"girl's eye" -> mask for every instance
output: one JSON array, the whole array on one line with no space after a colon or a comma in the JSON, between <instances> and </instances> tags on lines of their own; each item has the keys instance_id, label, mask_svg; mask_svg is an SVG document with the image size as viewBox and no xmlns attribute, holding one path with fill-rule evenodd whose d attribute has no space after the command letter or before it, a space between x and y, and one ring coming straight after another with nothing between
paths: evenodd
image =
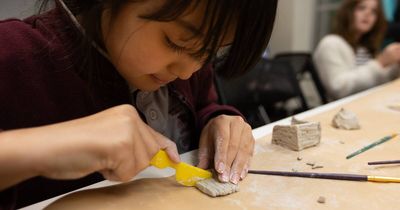
<instances>
[{"instance_id":1,"label":"girl's eye","mask_svg":"<svg viewBox=\"0 0 400 210\"><path fill-rule=\"evenodd\" d=\"M183 53L187 50L185 49L187 48L179 46L171 41L168 36L165 36L165 39L167 46L175 52L179 54Z\"/></svg>"},{"instance_id":2,"label":"girl's eye","mask_svg":"<svg viewBox=\"0 0 400 210\"><path fill-rule=\"evenodd\" d=\"M365 10L366 8L366 6L362 4L361 4L357 6L356 5L356 10L361 11Z\"/></svg>"},{"instance_id":3,"label":"girl's eye","mask_svg":"<svg viewBox=\"0 0 400 210\"><path fill-rule=\"evenodd\" d=\"M165 41L168 47L174 51L174 52L179 54L186 53L190 56L195 60L200 62L204 62L205 61L207 56L205 55L199 55L196 53L191 53L190 50L184 47L178 45L173 42L169 37L165 35ZM209 52L205 53L208 54L208 53Z\"/></svg>"}]
</instances>

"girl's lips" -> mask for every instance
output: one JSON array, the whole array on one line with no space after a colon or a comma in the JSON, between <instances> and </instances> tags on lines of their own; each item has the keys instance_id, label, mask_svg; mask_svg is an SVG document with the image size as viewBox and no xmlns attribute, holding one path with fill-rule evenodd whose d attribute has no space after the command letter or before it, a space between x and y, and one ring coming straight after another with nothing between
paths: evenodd
<instances>
[{"instance_id":1,"label":"girl's lips","mask_svg":"<svg viewBox=\"0 0 400 210\"><path fill-rule=\"evenodd\" d=\"M170 80L165 80L161 79L154 75L150 75L155 82L161 85L164 85L170 82Z\"/></svg>"},{"instance_id":2,"label":"girl's lips","mask_svg":"<svg viewBox=\"0 0 400 210\"><path fill-rule=\"evenodd\" d=\"M369 19L364 19L360 21L365 24L370 24L372 21Z\"/></svg>"}]
</instances>

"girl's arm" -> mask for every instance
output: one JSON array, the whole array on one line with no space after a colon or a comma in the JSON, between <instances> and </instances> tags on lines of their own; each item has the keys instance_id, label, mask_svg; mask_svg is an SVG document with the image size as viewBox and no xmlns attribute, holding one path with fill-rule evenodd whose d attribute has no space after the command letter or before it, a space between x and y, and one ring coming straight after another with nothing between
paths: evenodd
<instances>
[{"instance_id":1,"label":"girl's arm","mask_svg":"<svg viewBox=\"0 0 400 210\"><path fill-rule=\"evenodd\" d=\"M32 151L37 149L35 145L28 141L23 141L20 137L20 131L9 131L7 132L1 132L0 135L0 190L2 190L12 186L22 181L38 175L39 175L38 171L35 167L37 163L35 161L32 157Z\"/></svg>"},{"instance_id":2,"label":"girl's arm","mask_svg":"<svg viewBox=\"0 0 400 210\"><path fill-rule=\"evenodd\" d=\"M175 144L170 140L155 131L141 120L135 108L129 105L121 105L87 117L61 123L40 127L8 131L0 133L0 190L11 186L35 176L42 176L54 179L75 179L83 177L96 171L102 173L105 178L114 181L127 181L149 165L151 159L160 148L166 150L172 160L179 163L179 157Z\"/></svg>"}]
</instances>

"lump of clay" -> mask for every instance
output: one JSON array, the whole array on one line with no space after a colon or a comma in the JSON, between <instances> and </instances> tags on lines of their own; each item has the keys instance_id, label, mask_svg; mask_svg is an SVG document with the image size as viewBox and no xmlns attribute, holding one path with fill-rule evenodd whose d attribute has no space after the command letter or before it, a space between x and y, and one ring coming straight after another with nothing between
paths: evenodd
<instances>
[{"instance_id":1,"label":"lump of clay","mask_svg":"<svg viewBox=\"0 0 400 210\"><path fill-rule=\"evenodd\" d=\"M288 148L292 150L299 151L312 146L319 144L321 136L321 127L319 122L312 122L302 121L292 118L291 125L278 125L274 126L273 130L272 139L272 143Z\"/></svg>"},{"instance_id":2,"label":"lump of clay","mask_svg":"<svg viewBox=\"0 0 400 210\"><path fill-rule=\"evenodd\" d=\"M334 127L339 129L350 130L360 129L360 127L358 119L355 113L352 112L344 109L342 108L334 117L332 121L333 128Z\"/></svg>"},{"instance_id":3,"label":"lump of clay","mask_svg":"<svg viewBox=\"0 0 400 210\"><path fill-rule=\"evenodd\" d=\"M326 199L324 198L326 197L320 196L317 201L319 203L325 203Z\"/></svg>"},{"instance_id":4,"label":"lump of clay","mask_svg":"<svg viewBox=\"0 0 400 210\"><path fill-rule=\"evenodd\" d=\"M235 184L229 182L225 183L222 183L218 181L213 178L208 178L210 179L205 179L197 182L196 184L196 188L197 188L204 193L212 197L214 197L226 195L234 193L239 191L239 186Z\"/></svg>"},{"instance_id":5,"label":"lump of clay","mask_svg":"<svg viewBox=\"0 0 400 210\"><path fill-rule=\"evenodd\" d=\"M396 111L400 111L400 103L395 103L397 104L392 104L388 105L388 109L389 108Z\"/></svg>"}]
</instances>

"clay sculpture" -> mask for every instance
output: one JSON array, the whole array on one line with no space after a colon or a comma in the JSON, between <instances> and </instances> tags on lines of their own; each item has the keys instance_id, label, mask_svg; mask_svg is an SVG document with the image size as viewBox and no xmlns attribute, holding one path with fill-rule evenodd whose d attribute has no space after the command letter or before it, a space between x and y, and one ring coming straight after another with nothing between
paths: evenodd
<instances>
[{"instance_id":1,"label":"clay sculpture","mask_svg":"<svg viewBox=\"0 0 400 210\"><path fill-rule=\"evenodd\" d=\"M272 139L272 143L288 148L292 150L299 151L312 146L319 144L321 136L321 127L319 122L310 122L297 120L296 118L292 118L291 125L278 125L274 126L273 130Z\"/></svg>"},{"instance_id":2,"label":"clay sculpture","mask_svg":"<svg viewBox=\"0 0 400 210\"><path fill-rule=\"evenodd\" d=\"M204 193L212 197L214 197L226 195L234 193L239 191L239 186L235 184L229 182L225 183L222 183L218 181L213 178L208 178L210 179L205 179L197 182L196 184L196 188L197 188Z\"/></svg>"}]
</instances>

